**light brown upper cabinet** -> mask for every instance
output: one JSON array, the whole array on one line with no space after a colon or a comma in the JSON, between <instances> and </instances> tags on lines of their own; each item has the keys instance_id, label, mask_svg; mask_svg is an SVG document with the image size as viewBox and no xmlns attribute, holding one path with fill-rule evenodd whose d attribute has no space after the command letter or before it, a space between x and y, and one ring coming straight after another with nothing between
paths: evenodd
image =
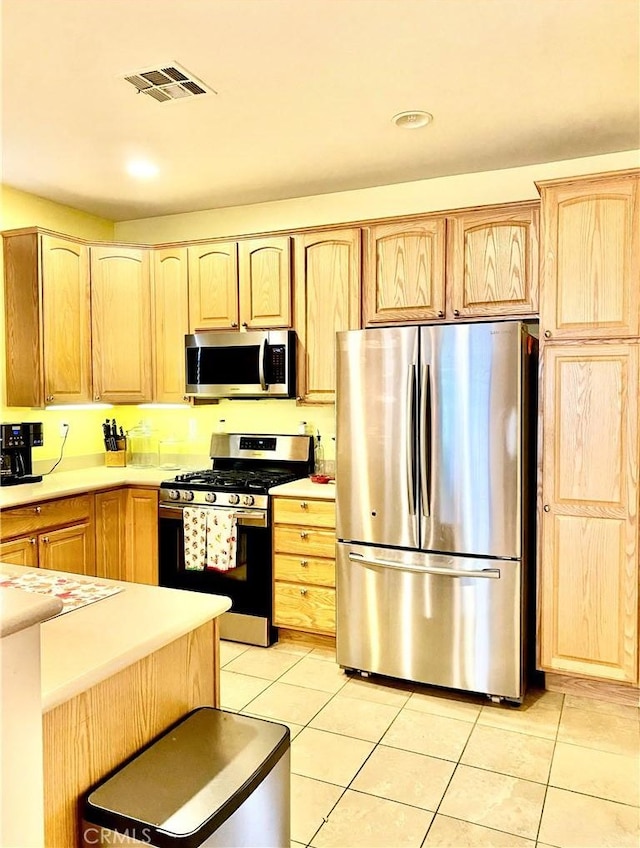
<instances>
[{"instance_id":1,"label":"light brown upper cabinet","mask_svg":"<svg viewBox=\"0 0 640 848\"><path fill-rule=\"evenodd\" d=\"M381 223L367 228L363 287L364 323L370 325L471 317L529 316L537 314L539 203L528 203L468 210L444 216L425 216L400 223Z\"/></svg>"},{"instance_id":2,"label":"light brown upper cabinet","mask_svg":"<svg viewBox=\"0 0 640 848\"><path fill-rule=\"evenodd\" d=\"M41 407L48 403L87 403L92 399L90 284L88 247L73 240L41 233L33 229L4 235L6 338L7 372L7 405Z\"/></svg>"},{"instance_id":3,"label":"light brown upper cabinet","mask_svg":"<svg viewBox=\"0 0 640 848\"><path fill-rule=\"evenodd\" d=\"M91 247L92 324L94 391L94 400L113 403L141 403L153 400L150 262L148 249L111 246Z\"/></svg>"},{"instance_id":4,"label":"light brown upper cabinet","mask_svg":"<svg viewBox=\"0 0 640 848\"><path fill-rule=\"evenodd\" d=\"M335 369L335 332L360 328L360 251L361 237L359 229L342 229L302 234L294 236L295 286L295 325L298 341L297 375L299 397L306 402L331 403L335 401L336 374Z\"/></svg>"},{"instance_id":5,"label":"light brown upper cabinet","mask_svg":"<svg viewBox=\"0 0 640 848\"><path fill-rule=\"evenodd\" d=\"M538 245L539 203L488 210L472 210L447 217L447 313L451 318L512 315L535 315L538 310Z\"/></svg>"},{"instance_id":6,"label":"light brown upper cabinet","mask_svg":"<svg viewBox=\"0 0 640 848\"><path fill-rule=\"evenodd\" d=\"M365 249L363 283L363 308L365 325L417 321L428 321L445 316L445 217L422 217L400 223L385 223L371 226L364 229Z\"/></svg>"},{"instance_id":7,"label":"light brown upper cabinet","mask_svg":"<svg viewBox=\"0 0 640 848\"><path fill-rule=\"evenodd\" d=\"M189 331L187 253L187 247L157 248L153 254L153 283L152 287L154 316L154 399L159 402L172 403L185 401L185 364L184 337Z\"/></svg>"},{"instance_id":8,"label":"light brown upper cabinet","mask_svg":"<svg viewBox=\"0 0 640 848\"><path fill-rule=\"evenodd\" d=\"M544 345L543 408L542 547L539 558L540 632L538 641L540 666L543 670L634 684L638 682L638 472L639 462L638 399L640 388L638 376L640 350L638 344L548 344Z\"/></svg>"},{"instance_id":9,"label":"light brown upper cabinet","mask_svg":"<svg viewBox=\"0 0 640 848\"><path fill-rule=\"evenodd\" d=\"M540 305L541 331L546 338L592 338L637 337L640 333L640 225L639 192L640 171L636 170L606 175L538 183L542 201L542 263Z\"/></svg>"},{"instance_id":10,"label":"light brown upper cabinet","mask_svg":"<svg viewBox=\"0 0 640 848\"><path fill-rule=\"evenodd\" d=\"M188 247L188 286L190 331L217 329L237 329L239 320L238 299L238 256L237 241L195 245Z\"/></svg>"},{"instance_id":11,"label":"light brown upper cabinet","mask_svg":"<svg viewBox=\"0 0 640 848\"><path fill-rule=\"evenodd\" d=\"M240 324L246 328L285 328L291 326L291 240L289 236L280 236L240 241L239 246L239 298Z\"/></svg>"}]
</instances>

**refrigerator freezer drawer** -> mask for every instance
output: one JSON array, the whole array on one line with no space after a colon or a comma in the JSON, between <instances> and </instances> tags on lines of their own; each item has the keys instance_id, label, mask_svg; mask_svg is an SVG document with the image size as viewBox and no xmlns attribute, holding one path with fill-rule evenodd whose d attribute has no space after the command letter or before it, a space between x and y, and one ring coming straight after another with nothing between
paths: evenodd
<instances>
[{"instance_id":1,"label":"refrigerator freezer drawer","mask_svg":"<svg viewBox=\"0 0 640 848\"><path fill-rule=\"evenodd\" d=\"M523 697L522 598L522 565L520 561L483 559L370 547L339 543L336 564L337 594L337 660L341 666L423 683L482 693L517 700Z\"/></svg>"}]
</instances>

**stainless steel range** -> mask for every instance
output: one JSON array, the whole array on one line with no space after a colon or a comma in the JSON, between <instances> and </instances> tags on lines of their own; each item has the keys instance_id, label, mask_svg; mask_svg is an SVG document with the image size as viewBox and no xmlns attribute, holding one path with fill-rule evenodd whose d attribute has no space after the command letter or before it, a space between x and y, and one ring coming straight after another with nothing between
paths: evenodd
<instances>
[{"instance_id":1,"label":"stainless steel range","mask_svg":"<svg viewBox=\"0 0 640 848\"><path fill-rule=\"evenodd\" d=\"M271 511L269 488L305 476L313 471L313 439L309 436L240 434L213 434L211 441L212 468L180 474L160 485L159 528L159 560L160 586L227 595L232 599L232 609L220 618L220 631L223 638L255 645L269 645L276 638L272 622L273 597ZM233 561L229 570L220 570L210 562L206 550L197 568L186 568L189 561L185 555L185 520L201 522L203 533L209 534L218 517L226 521L232 518L236 541L233 550Z\"/></svg>"}]
</instances>

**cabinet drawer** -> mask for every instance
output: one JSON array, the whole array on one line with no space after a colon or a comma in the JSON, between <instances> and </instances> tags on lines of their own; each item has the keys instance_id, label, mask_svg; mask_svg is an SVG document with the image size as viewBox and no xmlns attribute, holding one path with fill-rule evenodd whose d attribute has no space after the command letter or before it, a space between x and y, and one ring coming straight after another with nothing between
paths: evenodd
<instances>
[{"instance_id":1,"label":"cabinet drawer","mask_svg":"<svg viewBox=\"0 0 640 848\"><path fill-rule=\"evenodd\" d=\"M310 500L275 497L274 502L274 522L284 524L302 524L317 527L335 528L335 503L331 501Z\"/></svg>"},{"instance_id":2,"label":"cabinet drawer","mask_svg":"<svg viewBox=\"0 0 640 848\"><path fill-rule=\"evenodd\" d=\"M274 530L274 552L331 558L335 557L335 532L331 530L314 529L302 526L293 526L275 525Z\"/></svg>"},{"instance_id":3,"label":"cabinet drawer","mask_svg":"<svg viewBox=\"0 0 640 848\"><path fill-rule=\"evenodd\" d=\"M279 626L332 634L335 634L335 589L277 582L275 586L274 613L274 625Z\"/></svg>"},{"instance_id":4,"label":"cabinet drawer","mask_svg":"<svg viewBox=\"0 0 640 848\"><path fill-rule=\"evenodd\" d=\"M92 519L93 494L87 494L81 496L59 499L3 510L1 514L1 538L6 539L55 527L62 526L79 521Z\"/></svg>"},{"instance_id":5,"label":"cabinet drawer","mask_svg":"<svg viewBox=\"0 0 640 848\"><path fill-rule=\"evenodd\" d=\"M312 557L307 558L281 554L274 554L274 579L280 580L326 586L335 587L335 559L320 559Z\"/></svg>"}]
</instances>

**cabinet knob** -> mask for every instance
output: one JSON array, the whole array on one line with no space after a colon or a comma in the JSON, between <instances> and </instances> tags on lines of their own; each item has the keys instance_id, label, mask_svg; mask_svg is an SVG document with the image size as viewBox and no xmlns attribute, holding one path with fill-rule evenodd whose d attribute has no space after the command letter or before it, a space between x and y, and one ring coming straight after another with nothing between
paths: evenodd
<instances>
[{"instance_id":1,"label":"cabinet knob","mask_svg":"<svg viewBox=\"0 0 640 848\"><path fill-rule=\"evenodd\" d=\"M545 504L543 507L543 509L547 514L550 510L550 505L548 504Z\"/></svg>"},{"instance_id":2,"label":"cabinet knob","mask_svg":"<svg viewBox=\"0 0 640 848\"><path fill-rule=\"evenodd\" d=\"M93 396L95 401L99 401L100 400L100 396L101 395L97 394Z\"/></svg>"},{"instance_id":3,"label":"cabinet knob","mask_svg":"<svg viewBox=\"0 0 640 848\"><path fill-rule=\"evenodd\" d=\"M305 568L308 567L308 560L304 559L299 561L301 562L300 563L301 567Z\"/></svg>"},{"instance_id":4,"label":"cabinet knob","mask_svg":"<svg viewBox=\"0 0 640 848\"><path fill-rule=\"evenodd\" d=\"M453 312L454 317L459 317L460 315L460 311L456 309Z\"/></svg>"},{"instance_id":5,"label":"cabinet knob","mask_svg":"<svg viewBox=\"0 0 640 848\"><path fill-rule=\"evenodd\" d=\"M34 513L36 514L40 514L41 512L41 508L40 506L36 506L34 509Z\"/></svg>"},{"instance_id":6,"label":"cabinet knob","mask_svg":"<svg viewBox=\"0 0 640 848\"><path fill-rule=\"evenodd\" d=\"M308 533L303 531L299 534L301 539L305 539L308 537Z\"/></svg>"},{"instance_id":7,"label":"cabinet knob","mask_svg":"<svg viewBox=\"0 0 640 848\"><path fill-rule=\"evenodd\" d=\"M244 328L248 328L248 324L247 322L243 322L242 325Z\"/></svg>"},{"instance_id":8,"label":"cabinet knob","mask_svg":"<svg viewBox=\"0 0 640 848\"><path fill-rule=\"evenodd\" d=\"M42 539L42 540L44 544L48 544L49 542L50 541L48 536L44 536Z\"/></svg>"},{"instance_id":9,"label":"cabinet knob","mask_svg":"<svg viewBox=\"0 0 640 848\"><path fill-rule=\"evenodd\" d=\"M442 311L440 311L437 313L437 317L442 318L444 317L444 312Z\"/></svg>"},{"instance_id":10,"label":"cabinet knob","mask_svg":"<svg viewBox=\"0 0 640 848\"><path fill-rule=\"evenodd\" d=\"M234 322L230 324L232 328L236 328L238 327L238 323L237 322Z\"/></svg>"},{"instance_id":11,"label":"cabinet knob","mask_svg":"<svg viewBox=\"0 0 640 848\"><path fill-rule=\"evenodd\" d=\"M29 544L34 545L36 544L36 539L35 537L31 537L29 540Z\"/></svg>"},{"instance_id":12,"label":"cabinet knob","mask_svg":"<svg viewBox=\"0 0 640 848\"><path fill-rule=\"evenodd\" d=\"M307 594L307 590L308 589L304 588L300 590L300 594L303 596L305 596Z\"/></svg>"},{"instance_id":13,"label":"cabinet knob","mask_svg":"<svg viewBox=\"0 0 640 848\"><path fill-rule=\"evenodd\" d=\"M551 338L552 332L548 330L547 329L544 333L545 338Z\"/></svg>"},{"instance_id":14,"label":"cabinet knob","mask_svg":"<svg viewBox=\"0 0 640 848\"><path fill-rule=\"evenodd\" d=\"M54 400L54 396L53 395L49 395L46 397L46 401L48 402L52 402Z\"/></svg>"},{"instance_id":15,"label":"cabinet knob","mask_svg":"<svg viewBox=\"0 0 640 848\"><path fill-rule=\"evenodd\" d=\"M300 504L301 509L306 510L308 509L308 502L302 501Z\"/></svg>"}]
</instances>

